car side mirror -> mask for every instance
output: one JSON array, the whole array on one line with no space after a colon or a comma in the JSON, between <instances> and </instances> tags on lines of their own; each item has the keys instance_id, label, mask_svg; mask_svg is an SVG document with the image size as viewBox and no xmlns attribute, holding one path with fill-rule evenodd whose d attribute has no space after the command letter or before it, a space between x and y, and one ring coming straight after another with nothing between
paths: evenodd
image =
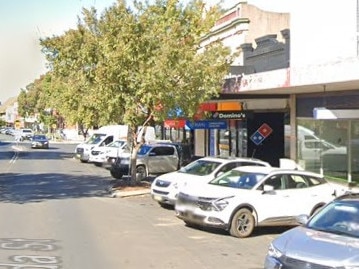
<instances>
[{"instance_id":1,"label":"car side mirror","mask_svg":"<svg viewBox=\"0 0 359 269\"><path fill-rule=\"evenodd\" d=\"M263 192L272 192L274 189L275 188L271 185L267 185L266 183L263 187Z\"/></svg>"},{"instance_id":2,"label":"car side mirror","mask_svg":"<svg viewBox=\"0 0 359 269\"><path fill-rule=\"evenodd\" d=\"M304 214L296 216L296 218L295 218L298 223L298 224L303 225L304 225L308 222L309 218L309 216Z\"/></svg>"}]
</instances>

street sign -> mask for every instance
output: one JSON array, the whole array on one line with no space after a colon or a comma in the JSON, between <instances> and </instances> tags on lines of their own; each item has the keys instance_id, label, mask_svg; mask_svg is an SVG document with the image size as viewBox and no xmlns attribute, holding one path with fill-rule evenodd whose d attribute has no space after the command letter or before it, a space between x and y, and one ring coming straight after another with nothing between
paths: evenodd
<instances>
[{"instance_id":1,"label":"street sign","mask_svg":"<svg viewBox=\"0 0 359 269\"><path fill-rule=\"evenodd\" d=\"M219 120L202 120L200 121L186 121L186 125L189 129L193 130L198 129L226 129L228 128L227 123L227 121Z\"/></svg>"}]
</instances>

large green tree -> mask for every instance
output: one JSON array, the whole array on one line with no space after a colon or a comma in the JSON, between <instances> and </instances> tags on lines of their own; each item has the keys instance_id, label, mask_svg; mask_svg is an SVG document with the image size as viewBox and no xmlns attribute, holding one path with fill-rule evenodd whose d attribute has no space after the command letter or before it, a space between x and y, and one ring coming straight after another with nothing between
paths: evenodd
<instances>
[{"instance_id":1,"label":"large green tree","mask_svg":"<svg viewBox=\"0 0 359 269\"><path fill-rule=\"evenodd\" d=\"M154 122L161 122L170 115L180 115L191 119L198 109L199 104L212 98L219 94L221 82L228 71L231 61L229 49L225 48L219 40L201 48L201 38L210 31L220 14L216 6L207 9L203 1L197 0L190 1L187 5L183 5L177 0L157 0L153 3L135 1L133 9L128 8L124 0L118 0L116 4L108 8L98 19L95 9L83 9L83 18L79 20L77 29L68 31L64 35L43 39L41 43L52 68L57 93L49 94L58 98L58 109L68 120L88 125L100 125L117 122L130 125L130 135L133 146L132 164L136 162L136 156L140 143L136 142L136 127ZM132 173L134 181L135 174L133 169Z\"/></svg>"}]
</instances>

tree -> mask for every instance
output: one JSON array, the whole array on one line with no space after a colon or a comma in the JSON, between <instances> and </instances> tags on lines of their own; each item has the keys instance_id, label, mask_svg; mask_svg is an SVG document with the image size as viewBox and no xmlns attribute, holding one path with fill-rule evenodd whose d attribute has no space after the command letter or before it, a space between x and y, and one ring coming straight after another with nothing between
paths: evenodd
<instances>
[{"instance_id":1,"label":"tree","mask_svg":"<svg viewBox=\"0 0 359 269\"><path fill-rule=\"evenodd\" d=\"M18 97L18 112L20 116L25 117L38 115L40 121L47 126L51 126L58 121L57 120L52 113L52 109L53 105L49 101L51 100L48 95L49 91L49 88L51 88L51 77L49 74L45 74L28 85L27 85L25 89L22 89Z\"/></svg>"},{"instance_id":2,"label":"tree","mask_svg":"<svg viewBox=\"0 0 359 269\"><path fill-rule=\"evenodd\" d=\"M201 38L208 33L220 15L217 5L206 10L204 1L194 0L184 6L177 0L157 0L152 4L135 1L133 10L127 7L124 0L120 0L105 11L98 20L95 9L83 10L84 19L79 21L77 29L66 32L63 36L48 38L41 42L56 78L61 86L58 94L61 101L58 108L65 117L88 125L114 122L128 124L131 131L130 136L133 146L132 165L136 162L137 151L142 143L137 143L136 127L155 122L161 122L176 111L180 111L182 117L192 118L200 104L218 95L223 78L228 72L231 61L229 49L224 47L219 40L206 47L201 47ZM135 182L135 171L132 169L132 181Z\"/></svg>"}]
</instances>

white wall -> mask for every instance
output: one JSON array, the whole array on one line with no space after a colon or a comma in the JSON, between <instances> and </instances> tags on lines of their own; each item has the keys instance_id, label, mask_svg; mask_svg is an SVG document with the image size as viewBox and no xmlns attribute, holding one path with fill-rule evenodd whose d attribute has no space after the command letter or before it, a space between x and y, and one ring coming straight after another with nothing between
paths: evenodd
<instances>
[{"instance_id":1,"label":"white wall","mask_svg":"<svg viewBox=\"0 0 359 269\"><path fill-rule=\"evenodd\" d=\"M290 24L291 36L291 67L297 66L318 64L335 60L348 58L357 56L356 17L356 8L357 0L332 1L322 0L294 0L291 12L291 20Z\"/></svg>"}]
</instances>

